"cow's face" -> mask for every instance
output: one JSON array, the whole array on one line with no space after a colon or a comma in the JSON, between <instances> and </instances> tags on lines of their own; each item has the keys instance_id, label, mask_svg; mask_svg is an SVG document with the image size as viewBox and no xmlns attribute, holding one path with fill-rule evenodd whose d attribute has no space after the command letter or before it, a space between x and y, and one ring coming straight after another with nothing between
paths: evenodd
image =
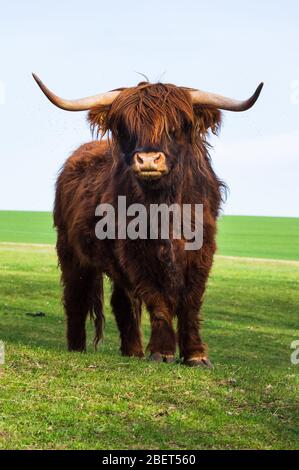
<instances>
[{"instance_id":1,"label":"cow's face","mask_svg":"<svg viewBox=\"0 0 299 470\"><path fill-rule=\"evenodd\" d=\"M123 159L139 182L150 184L157 180L166 179L176 167L179 161L183 159L187 149L194 143L195 137L200 138L203 124L206 130L211 126L215 126L215 118L221 118L218 109L212 120L204 123L202 119L203 111L196 110L192 104L191 98L187 90L173 85L140 83L137 87L124 90L113 102L107 116L107 126L112 133L113 139L117 146L117 158Z\"/></svg>"},{"instance_id":2,"label":"cow's face","mask_svg":"<svg viewBox=\"0 0 299 470\"><path fill-rule=\"evenodd\" d=\"M110 129L120 151L118 152L119 158L124 158L136 178L141 182L152 182L168 176L177 164L182 148L191 143L191 132L194 117L191 101L187 93L174 86L159 84L153 85L142 83L133 89L124 90L113 103L108 116Z\"/></svg>"}]
</instances>

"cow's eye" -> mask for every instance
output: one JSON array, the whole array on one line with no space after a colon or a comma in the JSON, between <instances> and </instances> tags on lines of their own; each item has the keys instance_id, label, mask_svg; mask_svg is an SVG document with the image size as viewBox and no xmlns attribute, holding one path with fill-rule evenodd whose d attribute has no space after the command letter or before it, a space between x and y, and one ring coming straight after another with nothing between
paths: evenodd
<instances>
[{"instance_id":1,"label":"cow's eye","mask_svg":"<svg viewBox=\"0 0 299 470\"><path fill-rule=\"evenodd\" d=\"M169 133L170 137L173 139L177 138L178 137L178 133L177 129L173 128L172 128Z\"/></svg>"}]
</instances>

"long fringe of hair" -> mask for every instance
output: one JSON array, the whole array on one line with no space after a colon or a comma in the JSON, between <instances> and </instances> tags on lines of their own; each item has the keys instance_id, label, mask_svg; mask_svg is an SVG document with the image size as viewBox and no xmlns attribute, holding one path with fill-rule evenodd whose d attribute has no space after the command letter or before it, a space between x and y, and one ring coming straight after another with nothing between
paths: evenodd
<instances>
[{"instance_id":1,"label":"long fringe of hair","mask_svg":"<svg viewBox=\"0 0 299 470\"><path fill-rule=\"evenodd\" d=\"M212 169L209 153L210 146L207 140L209 132L217 135L221 126L221 112L218 108L196 105L192 104L189 89L184 87L180 87L170 84L141 82L135 87L118 89L122 92L114 101L111 106L98 106L89 111L88 118L93 134L100 138L107 136L113 148L117 147L117 141L125 136L128 139L133 138L148 145L159 143L165 136L169 139L174 138L176 129L185 129L189 131L193 153L198 170L208 179L216 177ZM217 179L223 200L226 193L226 187L224 183Z\"/></svg>"}]
</instances>

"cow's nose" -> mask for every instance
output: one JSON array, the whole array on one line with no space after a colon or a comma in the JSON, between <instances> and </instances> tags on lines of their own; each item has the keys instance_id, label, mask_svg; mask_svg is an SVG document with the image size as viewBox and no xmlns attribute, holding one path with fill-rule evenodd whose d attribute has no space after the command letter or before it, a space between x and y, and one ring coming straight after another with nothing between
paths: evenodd
<instances>
[{"instance_id":1,"label":"cow's nose","mask_svg":"<svg viewBox=\"0 0 299 470\"><path fill-rule=\"evenodd\" d=\"M161 165L165 166L165 156L163 152L137 152L134 156L134 162L140 171L153 171L158 170Z\"/></svg>"}]
</instances>

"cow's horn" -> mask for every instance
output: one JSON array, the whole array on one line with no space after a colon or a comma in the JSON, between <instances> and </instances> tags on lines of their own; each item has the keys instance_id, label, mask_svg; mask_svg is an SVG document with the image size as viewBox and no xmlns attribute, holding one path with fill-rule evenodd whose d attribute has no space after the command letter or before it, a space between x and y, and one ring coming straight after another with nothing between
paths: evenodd
<instances>
[{"instance_id":1,"label":"cow's horn","mask_svg":"<svg viewBox=\"0 0 299 470\"><path fill-rule=\"evenodd\" d=\"M206 92L199 90L194 90L190 91L191 96L193 104L212 106L223 110L234 111L238 112L241 111L245 111L249 109L254 105L258 98L262 89L264 85L262 81L259 85L253 95L249 99L242 101L237 100L225 97L217 94Z\"/></svg>"},{"instance_id":2,"label":"cow's horn","mask_svg":"<svg viewBox=\"0 0 299 470\"><path fill-rule=\"evenodd\" d=\"M64 110L71 111L81 111L88 110L96 106L101 105L110 105L113 101L120 93L120 91L112 91L80 99L74 100L67 100L60 97L56 95L44 85L44 83L40 80L38 76L33 73L33 77L36 82L43 92L52 103L56 106Z\"/></svg>"}]
</instances>

